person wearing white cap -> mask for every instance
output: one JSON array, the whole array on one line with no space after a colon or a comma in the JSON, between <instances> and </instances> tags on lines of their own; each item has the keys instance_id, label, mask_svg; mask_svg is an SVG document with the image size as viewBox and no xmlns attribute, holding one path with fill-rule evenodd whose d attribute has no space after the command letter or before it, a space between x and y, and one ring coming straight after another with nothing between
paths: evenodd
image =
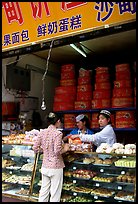
<instances>
[{"instance_id":1,"label":"person wearing white cap","mask_svg":"<svg viewBox=\"0 0 138 204\"><path fill-rule=\"evenodd\" d=\"M78 135L76 134L77 135L72 135L71 138L73 139L79 137L80 137L81 141L86 142L92 142L95 146L99 147L101 143L106 143L110 145L111 147L116 141L116 136L112 126L111 125L111 119L110 117L111 113L109 111L105 110L101 110L98 116L98 120L101 131L91 135L92 134L84 134L82 133Z\"/></svg>"},{"instance_id":2,"label":"person wearing white cap","mask_svg":"<svg viewBox=\"0 0 138 204\"><path fill-rule=\"evenodd\" d=\"M80 134L88 134L92 135L94 133L91 129L90 131L90 126L88 117L86 115L82 114L81 114L77 116L76 119L76 125L77 127L72 130L68 135L63 138L63 141L66 141L68 138L68 136Z\"/></svg>"}]
</instances>

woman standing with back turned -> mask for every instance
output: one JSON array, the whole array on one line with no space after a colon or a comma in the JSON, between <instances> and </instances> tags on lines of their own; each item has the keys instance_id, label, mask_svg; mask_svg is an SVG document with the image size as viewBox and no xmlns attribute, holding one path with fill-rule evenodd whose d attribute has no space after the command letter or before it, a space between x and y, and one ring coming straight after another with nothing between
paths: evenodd
<instances>
[{"instance_id":1,"label":"woman standing with back turned","mask_svg":"<svg viewBox=\"0 0 138 204\"><path fill-rule=\"evenodd\" d=\"M36 141L35 142L33 147L33 151L38 152L41 148L43 152L43 158L41 171L42 177L42 185L39 194L39 202L60 202L61 193L62 189L63 181L63 169L65 166L63 161L62 154L69 150L69 144L63 144L62 137L63 136L62 132L58 131L57 128L60 128L61 124L60 118L54 113L50 112L47 118L49 124L48 128L41 130Z\"/></svg>"}]
</instances>

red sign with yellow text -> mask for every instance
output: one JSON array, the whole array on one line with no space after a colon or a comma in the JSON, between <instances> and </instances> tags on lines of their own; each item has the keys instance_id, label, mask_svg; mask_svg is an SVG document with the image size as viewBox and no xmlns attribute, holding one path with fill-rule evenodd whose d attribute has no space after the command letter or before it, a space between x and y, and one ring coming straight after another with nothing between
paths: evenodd
<instances>
[{"instance_id":1,"label":"red sign with yellow text","mask_svg":"<svg viewBox=\"0 0 138 204\"><path fill-rule=\"evenodd\" d=\"M136 2L2 2L2 51L10 50L16 48L31 45L37 43L49 41L51 39L55 39L78 34L82 32L85 33L104 26L111 26L115 24L119 24L130 21L136 20Z\"/></svg>"}]
</instances>

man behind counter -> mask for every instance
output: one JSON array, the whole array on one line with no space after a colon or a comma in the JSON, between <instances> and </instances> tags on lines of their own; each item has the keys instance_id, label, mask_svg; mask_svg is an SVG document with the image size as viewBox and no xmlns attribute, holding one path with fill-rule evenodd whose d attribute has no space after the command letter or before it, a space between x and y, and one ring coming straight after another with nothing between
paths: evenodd
<instances>
[{"instance_id":1,"label":"man behind counter","mask_svg":"<svg viewBox=\"0 0 138 204\"><path fill-rule=\"evenodd\" d=\"M111 147L115 142L116 144L116 136L112 126L111 125L111 119L110 117L111 113L109 111L105 110L101 110L98 116L98 120L101 131L91 135L92 134L82 134L84 133L79 134L75 134L71 136L71 139L74 139L79 137L82 140L80 141L87 142L92 142L95 146L99 147L101 143L106 143L110 145Z\"/></svg>"}]
</instances>

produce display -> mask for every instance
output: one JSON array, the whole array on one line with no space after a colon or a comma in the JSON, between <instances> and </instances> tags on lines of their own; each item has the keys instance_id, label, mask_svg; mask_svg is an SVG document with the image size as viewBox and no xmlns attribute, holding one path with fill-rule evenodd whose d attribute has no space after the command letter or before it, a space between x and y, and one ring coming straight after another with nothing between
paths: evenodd
<instances>
[{"instance_id":1,"label":"produce display","mask_svg":"<svg viewBox=\"0 0 138 204\"><path fill-rule=\"evenodd\" d=\"M118 159L118 160L114 162L115 166L121 167L125 167L134 168L136 167L136 160L133 158L121 158L123 159Z\"/></svg>"},{"instance_id":2,"label":"produce display","mask_svg":"<svg viewBox=\"0 0 138 204\"><path fill-rule=\"evenodd\" d=\"M109 177L96 176L93 178L93 181L108 182L110 182L108 183L115 181L117 179L115 177L111 177L107 176Z\"/></svg>"},{"instance_id":3,"label":"produce display","mask_svg":"<svg viewBox=\"0 0 138 204\"><path fill-rule=\"evenodd\" d=\"M34 164L32 163L28 163L24 164L21 168L21 170L26 171L33 171Z\"/></svg>"},{"instance_id":4,"label":"produce display","mask_svg":"<svg viewBox=\"0 0 138 204\"><path fill-rule=\"evenodd\" d=\"M29 175L24 176L20 176L13 174L13 175L9 177L4 180L5 182L14 183L15 184L16 183L21 184L30 185L31 180L31 176Z\"/></svg>"},{"instance_id":5,"label":"produce display","mask_svg":"<svg viewBox=\"0 0 138 204\"><path fill-rule=\"evenodd\" d=\"M91 194L99 196L108 197L113 196L111 195L115 194L115 191L110 189L100 188L95 188L97 189L93 189L91 192Z\"/></svg>"},{"instance_id":6,"label":"produce display","mask_svg":"<svg viewBox=\"0 0 138 204\"><path fill-rule=\"evenodd\" d=\"M118 192L115 196L114 198L118 200L129 201L134 202L134 193L129 192L125 191L120 191L122 192Z\"/></svg>"},{"instance_id":7,"label":"produce display","mask_svg":"<svg viewBox=\"0 0 138 204\"><path fill-rule=\"evenodd\" d=\"M128 144L124 145L120 143L114 143L112 146L112 148L109 144L105 143L102 143L96 150L97 153L109 153L124 154L136 154L136 145L134 144Z\"/></svg>"},{"instance_id":8,"label":"produce display","mask_svg":"<svg viewBox=\"0 0 138 204\"><path fill-rule=\"evenodd\" d=\"M27 189L21 188L20 190L15 192L16 194L25 195L29 195L29 190Z\"/></svg>"}]
</instances>

